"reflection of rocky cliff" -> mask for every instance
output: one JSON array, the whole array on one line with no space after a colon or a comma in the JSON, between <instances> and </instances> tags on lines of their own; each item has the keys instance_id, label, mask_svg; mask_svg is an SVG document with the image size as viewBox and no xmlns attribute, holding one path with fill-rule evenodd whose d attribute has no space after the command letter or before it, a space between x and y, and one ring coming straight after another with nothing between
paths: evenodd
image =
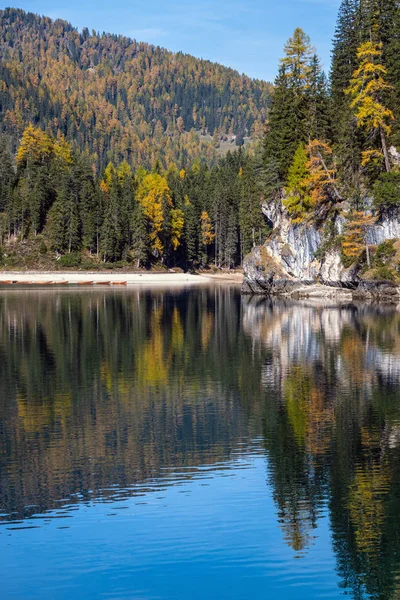
<instances>
[{"instance_id":1,"label":"reflection of rocky cliff","mask_svg":"<svg viewBox=\"0 0 400 600\"><path fill-rule=\"evenodd\" d=\"M270 467L270 478L285 540L298 552L304 551L312 541L313 530L324 507L329 506L334 545L338 560L338 569L347 587L351 588L355 597L394 598L397 577L400 572L400 480L399 476L400 460L400 315L398 311L351 305L336 305L267 301L244 299L243 312L243 328L253 340L253 352L263 357L261 369L266 393L264 416L264 432Z\"/></svg>"}]
</instances>

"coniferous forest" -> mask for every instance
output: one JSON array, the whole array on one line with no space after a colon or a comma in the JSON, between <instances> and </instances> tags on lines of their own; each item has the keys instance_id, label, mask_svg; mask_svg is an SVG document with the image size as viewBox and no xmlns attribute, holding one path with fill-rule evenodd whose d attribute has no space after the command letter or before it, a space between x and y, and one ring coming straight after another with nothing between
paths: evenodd
<instances>
[{"instance_id":1,"label":"coniferous forest","mask_svg":"<svg viewBox=\"0 0 400 600\"><path fill-rule=\"evenodd\" d=\"M231 268L239 265L253 246L262 244L269 228L260 208L263 202L281 198L293 222L316 221L327 224L326 246L338 244L349 264L361 257L366 229L379 212L391 210L400 202L400 2L393 0L343 0L339 11L329 76L323 70L316 50L305 32L297 28L285 45L274 85L248 78L222 66L113 35L77 30L68 24L9 8L0 12L0 197L2 261L5 266L18 266L18 246L31 243L41 257L50 255L65 266L116 264L149 267L157 263L190 269L212 265ZM347 226L342 236L328 229L332 217L347 202ZM220 150L229 141L228 153Z\"/></svg>"}]
</instances>

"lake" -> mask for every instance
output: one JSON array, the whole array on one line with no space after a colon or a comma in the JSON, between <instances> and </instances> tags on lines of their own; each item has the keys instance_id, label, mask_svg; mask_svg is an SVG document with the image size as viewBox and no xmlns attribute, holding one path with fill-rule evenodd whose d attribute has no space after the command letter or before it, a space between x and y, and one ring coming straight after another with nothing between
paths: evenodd
<instances>
[{"instance_id":1,"label":"lake","mask_svg":"<svg viewBox=\"0 0 400 600\"><path fill-rule=\"evenodd\" d=\"M299 303L242 297L236 287L220 286L172 290L14 289L0 290L0 594L2 599L108 599L213 600L349 598L400 598L400 313L393 307Z\"/></svg>"}]
</instances>

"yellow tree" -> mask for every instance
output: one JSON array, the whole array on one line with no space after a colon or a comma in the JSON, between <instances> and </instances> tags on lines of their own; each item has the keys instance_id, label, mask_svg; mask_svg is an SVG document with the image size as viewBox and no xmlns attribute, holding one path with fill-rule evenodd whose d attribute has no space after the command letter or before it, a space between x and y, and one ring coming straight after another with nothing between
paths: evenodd
<instances>
[{"instance_id":1,"label":"yellow tree","mask_svg":"<svg viewBox=\"0 0 400 600\"><path fill-rule=\"evenodd\" d=\"M21 141L17 151L16 157L17 165L20 167L28 167L35 163L40 163L51 157L53 150L53 142L50 137L38 128L35 128L30 124L23 133Z\"/></svg>"},{"instance_id":2,"label":"yellow tree","mask_svg":"<svg viewBox=\"0 0 400 600\"><path fill-rule=\"evenodd\" d=\"M180 245L180 241L182 234L184 226L184 214L182 210L178 209L171 209L170 214L170 226L171 244L175 252Z\"/></svg>"},{"instance_id":3,"label":"yellow tree","mask_svg":"<svg viewBox=\"0 0 400 600\"><path fill-rule=\"evenodd\" d=\"M70 146L62 135L56 140L40 129L29 125L24 131L17 151L16 158L18 167L23 168L29 168L34 164L39 165L44 163L48 160L58 159L62 165L68 164L72 164L73 160Z\"/></svg>"},{"instance_id":4,"label":"yellow tree","mask_svg":"<svg viewBox=\"0 0 400 600\"><path fill-rule=\"evenodd\" d=\"M342 245L343 252L346 257L355 259L359 258L364 248L366 249L368 267L370 267L369 247L367 241L367 235L368 229L374 224L376 219L373 215L369 214L364 211L353 211L350 216L347 224Z\"/></svg>"},{"instance_id":5,"label":"yellow tree","mask_svg":"<svg viewBox=\"0 0 400 600\"><path fill-rule=\"evenodd\" d=\"M365 129L369 134L379 133L381 145L381 156L384 160L386 171L391 170L386 138L391 132L390 122L394 120L393 112L382 104L382 97L385 91L391 90L391 86L384 80L388 70L381 64L382 56L382 43L377 44L370 41L361 45L358 50L357 55L359 66L354 72L349 86L345 91L352 99L351 106L355 111L358 126ZM370 149L363 154L363 164L367 164L372 156L376 156L376 151Z\"/></svg>"},{"instance_id":6,"label":"yellow tree","mask_svg":"<svg viewBox=\"0 0 400 600\"><path fill-rule=\"evenodd\" d=\"M309 172L307 183L310 189L311 199L314 206L316 206L327 199L332 193L336 199L341 202L342 198L337 186L337 170L335 162L332 158L333 152L331 146L323 141L315 139L310 141L306 149L309 159L306 165Z\"/></svg>"},{"instance_id":7,"label":"yellow tree","mask_svg":"<svg viewBox=\"0 0 400 600\"><path fill-rule=\"evenodd\" d=\"M287 183L285 190L286 196L283 203L294 222L302 222L308 215L313 207L312 198L311 200L309 185L310 172L307 166L308 160L306 150L303 144L299 144L288 172Z\"/></svg>"},{"instance_id":8,"label":"yellow tree","mask_svg":"<svg viewBox=\"0 0 400 600\"><path fill-rule=\"evenodd\" d=\"M207 212L203 211L201 215L201 237L203 246L207 247L213 243L216 235L213 230L210 218Z\"/></svg>"},{"instance_id":9,"label":"yellow tree","mask_svg":"<svg viewBox=\"0 0 400 600\"><path fill-rule=\"evenodd\" d=\"M167 213L173 206L170 189L167 182L166 178L157 173L151 173L143 176L139 183L137 193L137 198L149 223L150 228L149 237L152 251L159 255L163 255L164 247L161 237L163 226Z\"/></svg>"},{"instance_id":10,"label":"yellow tree","mask_svg":"<svg viewBox=\"0 0 400 600\"><path fill-rule=\"evenodd\" d=\"M284 47L285 53L285 57L281 59L281 63L285 68L286 76L295 89L304 88L308 87L311 73L310 62L313 52L309 36L300 28L296 28L292 37L287 42Z\"/></svg>"},{"instance_id":11,"label":"yellow tree","mask_svg":"<svg viewBox=\"0 0 400 600\"><path fill-rule=\"evenodd\" d=\"M214 241L216 236L211 223L211 220L207 212L208 211L203 211L200 218L201 226L201 240L204 250L204 254L203 263L206 264L208 260L207 249Z\"/></svg>"}]
</instances>

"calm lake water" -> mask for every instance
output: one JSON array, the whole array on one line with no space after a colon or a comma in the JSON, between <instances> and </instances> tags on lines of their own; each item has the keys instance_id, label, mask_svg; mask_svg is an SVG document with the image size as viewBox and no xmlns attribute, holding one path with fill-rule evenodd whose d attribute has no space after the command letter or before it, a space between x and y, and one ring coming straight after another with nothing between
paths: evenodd
<instances>
[{"instance_id":1,"label":"calm lake water","mask_svg":"<svg viewBox=\"0 0 400 600\"><path fill-rule=\"evenodd\" d=\"M400 313L390 308L320 305L242 298L236 288L218 287L182 291L110 290L4 290L0 292L0 591L1 599L99 599L224 600L348 598L400 598Z\"/></svg>"}]
</instances>

